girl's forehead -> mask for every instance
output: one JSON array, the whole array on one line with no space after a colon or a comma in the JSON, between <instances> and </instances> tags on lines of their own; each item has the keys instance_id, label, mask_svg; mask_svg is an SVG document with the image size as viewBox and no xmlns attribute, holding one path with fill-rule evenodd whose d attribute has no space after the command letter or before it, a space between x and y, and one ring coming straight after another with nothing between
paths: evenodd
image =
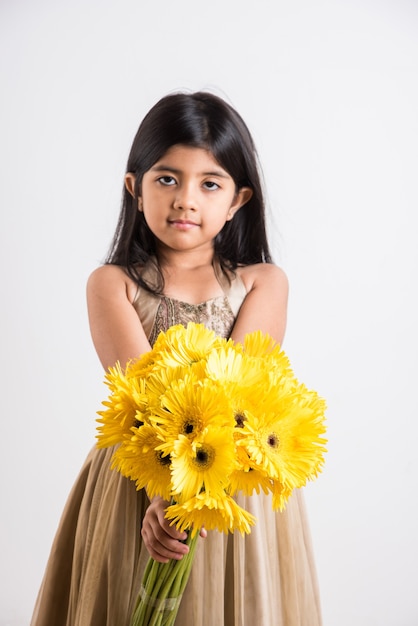
<instances>
[{"instance_id":1,"label":"girl's forehead","mask_svg":"<svg viewBox=\"0 0 418 626\"><path fill-rule=\"evenodd\" d=\"M207 147L203 146L196 146L185 144L174 144L163 155L160 160L166 157L173 157L175 158L179 156L189 155L190 157L201 158L205 157L211 159L216 160L212 152Z\"/></svg>"},{"instance_id":2,"label":"girl's forehead","mask_svg":"<svg viewBox=\"0 0 418 626\"><path fill-rule=\"evenodd\" d=\"M163 167L178 169L192 169L198 171L209 171L216 170L229 175L220 164L209 149L202 147L190 146L181 144L177 144L170 147L162 156L151 168L151 170Z\"/></svg>"}]
</instances>

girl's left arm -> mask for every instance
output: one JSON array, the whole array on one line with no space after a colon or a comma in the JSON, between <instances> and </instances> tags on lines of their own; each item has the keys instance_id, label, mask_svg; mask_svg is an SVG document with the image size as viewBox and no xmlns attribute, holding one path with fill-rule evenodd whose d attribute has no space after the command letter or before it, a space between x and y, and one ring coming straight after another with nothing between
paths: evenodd
<instances>
[{"instance_id":1,"label":"girl's left arm","mask_svg":"<svg viewBox=\"0 0 418 626\"><path fill-rule=\"evenodd\" d=\"M242 342L247 333L259 330L270 335L277 343L282 344L286 328L288 293L289 288L287 277L282 269L272 264L259 264L240 268L237 270L247 290L247 295L241 307L232 332L231 337L234 341Z\"/></svg>"}]
</instances>

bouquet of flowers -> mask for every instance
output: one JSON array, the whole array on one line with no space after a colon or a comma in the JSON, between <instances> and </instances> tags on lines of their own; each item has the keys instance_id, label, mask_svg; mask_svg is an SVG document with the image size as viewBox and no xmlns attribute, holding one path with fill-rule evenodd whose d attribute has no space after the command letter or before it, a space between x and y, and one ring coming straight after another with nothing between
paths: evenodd
<instances>
[{"instance_id":1,"label":"bouquet of flowers","mask_svg":"<svg viewBox=\"0 0 418 626\"><path fill-rule=\"evenodd\" d=\"M201 324L189 323L186 327L178 325L159 335L152 350L134 361L129 362L124 371L118 363L107 372L105 381L110 391L104 410L99 412L98 447L115 446L111 467L136 482L137 489L146 488L149 498L159 495L170 503L165 515L179 530L188 532L189 553L180 560L162 564L150 558L147 565L132 622L133 626L169 626L174 624L181 597L189 576L199 531L202 526L209 530L249 533L256 519L233 500L239 490L246 494L272 492L272 508L282 510L292 492L317 476L324 462L325 443L325 401L295 378L286 354L270 336L257 332L249 333L242 344L221 338Z\"/></svg>"}]
</instances>

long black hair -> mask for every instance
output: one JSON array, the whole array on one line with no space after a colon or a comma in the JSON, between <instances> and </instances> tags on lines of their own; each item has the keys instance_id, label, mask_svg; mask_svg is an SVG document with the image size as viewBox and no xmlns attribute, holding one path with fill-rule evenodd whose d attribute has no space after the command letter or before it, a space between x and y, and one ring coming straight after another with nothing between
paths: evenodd
<instances>
[{"instance_id":1,"label":"long black hair","mask_svg":"<svg viewBox=\"0 0 418 626\"><path fill-rule=\"evenodd\" d=\"M143 120L134 139L127 163L127 172L135 174L134 197L124 187L121 211L117 228L105 263L123 266L135 282L153 292L161 292L163 286L162 277L159 285L151 287L143 282L140 275L140 269L149 259L157 254L156 239L146 223L143 212L138 211L138 198L141 194L142 177L174 144L208 149L215 159L230 175L234 181L237 189L248 185L253 191L252 197L224 226L215 239L214 252L224 270L234 271L238 266L271 261L265 226L265 208L254 142L243 119L231 106L219 97L207 92L190 93L178 93L165 96L154 105Z\"/></svg>"}]
</instances>

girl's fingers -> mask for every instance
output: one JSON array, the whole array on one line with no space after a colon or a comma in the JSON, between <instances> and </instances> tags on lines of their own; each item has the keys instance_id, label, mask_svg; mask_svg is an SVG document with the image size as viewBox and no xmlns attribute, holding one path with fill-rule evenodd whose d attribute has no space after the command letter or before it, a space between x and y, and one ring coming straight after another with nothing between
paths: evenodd
<instances>
[{"instance_id":1,"label":"girl's fingers","mask_svg":"<svg viewBox=\"0 0 418 626\"><path fill-rule=\"evenodd\" d=\"M153 500L146 512L143 521L141 533L146 547L151 556L156 560L160 562L166 562L171 559L181 559L184 555L188 553L189 549L182 541L188 536L185 532L179 532L174 526L170 526L169 521L164 517L166 508L169 504L160 498Z\"/></svg>"},{"instance_id":2,"label":"girl's fingers","mask_svg":"<svg viewBox=\"0 0 418 626\"><path fill-rule=\"evenodd\" d=\"M162 543L154 534L147 535L143 529L142 533L146 547L151 557L160 562L168 562L170 559L181 560L185 554L187 554L189 550L188 546L176 540L166 540Z\"/></svg>"}]
</instances>

